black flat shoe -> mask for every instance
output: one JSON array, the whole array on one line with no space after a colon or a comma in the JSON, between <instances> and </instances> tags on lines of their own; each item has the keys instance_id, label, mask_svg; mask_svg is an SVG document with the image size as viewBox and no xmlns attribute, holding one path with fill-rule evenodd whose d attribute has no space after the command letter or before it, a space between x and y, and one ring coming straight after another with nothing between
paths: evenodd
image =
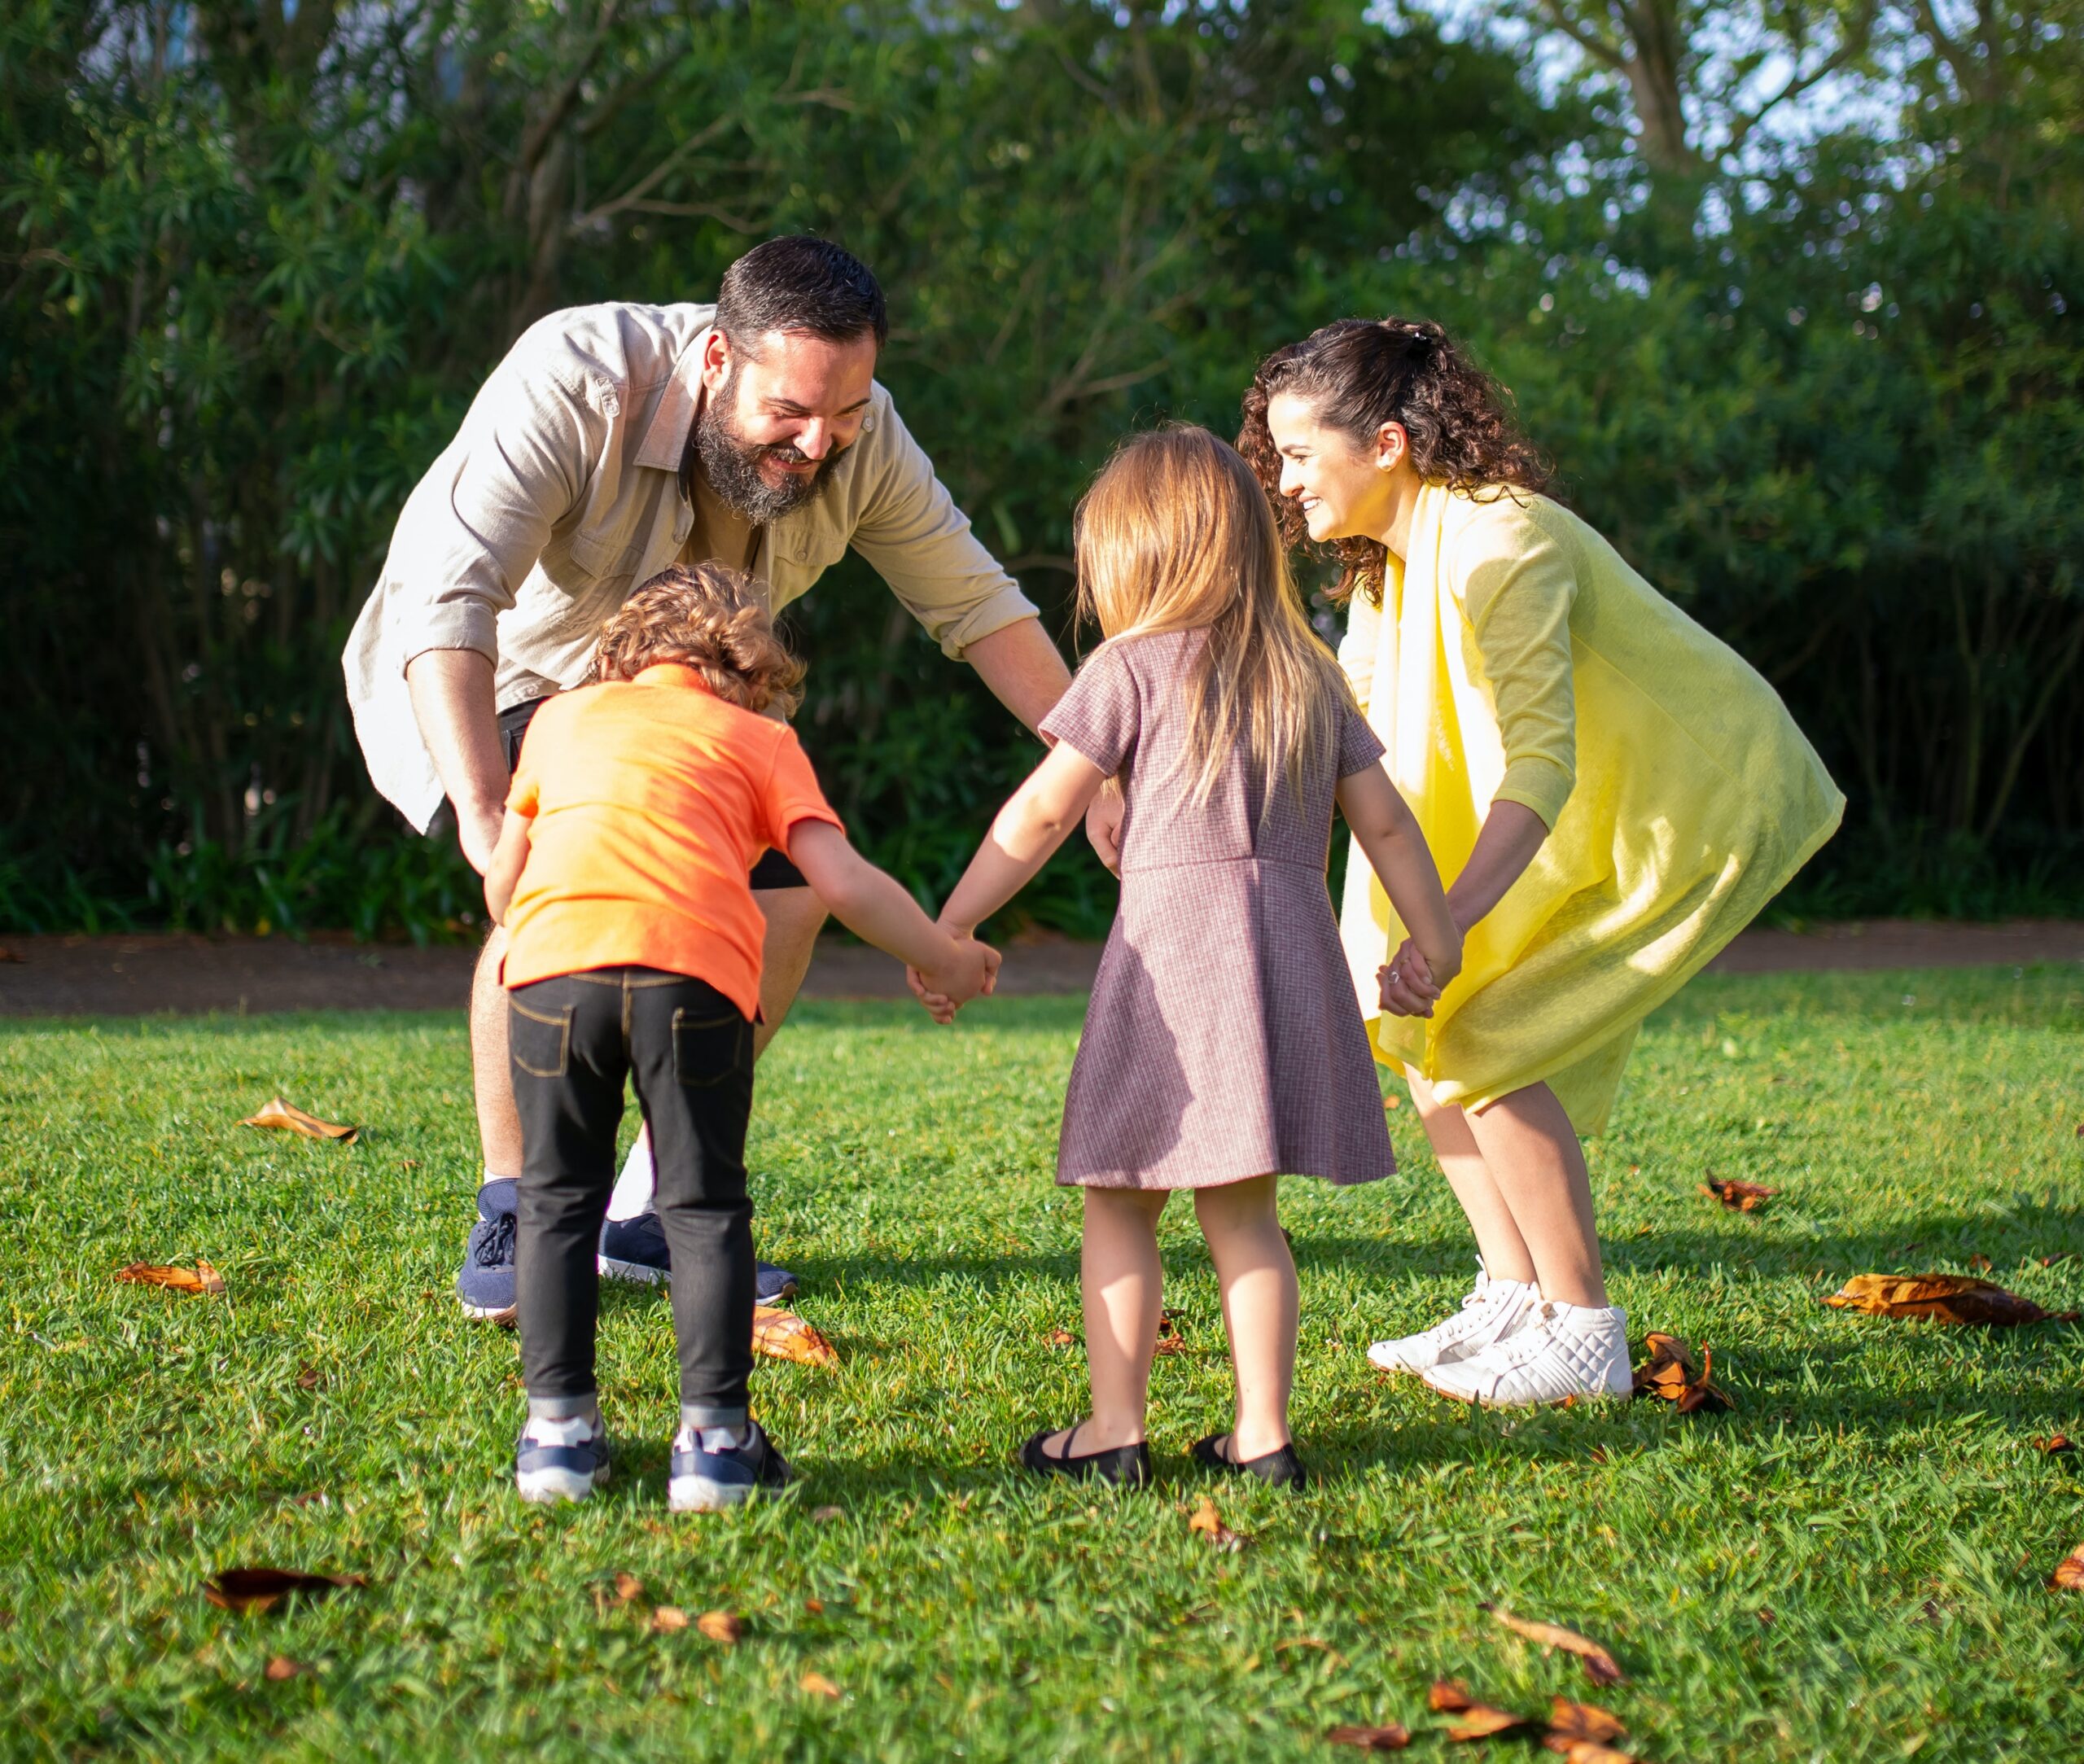
<instances>
[{"instance_id":1,"label":"black flat shoe","mask_svg":"<svg viewBox=\"0 0 2084 1764\"><path fill-rule=\"evenodd\" d=\"M1300 1489L1306 1482L1306 1469L1291 1443L1250 1460L1236 1460L1224 1448L1232 1442L1230 1434L1218 1434L1194 1442L1190 1451L1195 1460L1205 1467L1230 1473L1249 1473L1272 1486Z\"/></svg>"},{"instance_id":2,"label":"black flat shoe","mask_svg":"<svg viewBox=\"0 0 2084 1764\"><path fill-rule=\"evenodd\" d=\"M1020 1449L1020 1461L1031 1470L1045 1476L1060 1476L1075 1480L1097 1479L1115 1486L1140 1488L1148 1486L1154 1477L1148 1447L1143 1442L1080 1455L1051 1455L1044 1444L1053 1429L1044 1429L1032 1435ZM1075 1425L1064 1443L1067 1446L1075 1438Z\"/></svg>"}]
</instances>

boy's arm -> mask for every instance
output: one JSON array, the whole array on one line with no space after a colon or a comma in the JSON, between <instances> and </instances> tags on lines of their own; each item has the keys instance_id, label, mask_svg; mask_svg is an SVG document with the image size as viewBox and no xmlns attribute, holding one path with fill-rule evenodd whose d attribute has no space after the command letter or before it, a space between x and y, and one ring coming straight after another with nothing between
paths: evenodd
<instances>
[{"instance_id":1,"label":"boy's arm","mask_svg":"<svg viewBox=\"0 0 2084 1764\"><path fill-rule=\"evenodd\" d=\"M998 953L970 939L958 939L930 921L900 883L860 857L838 828L826 821L806 817L789 828L787 854L819 898L847 928L930 978L935 992L957 1005L987 990L999 964Z\"/></svg>"},{"instance_id":2,"label":"boy's arm","mask_svg":"<svg viewBox=\"0 0 2084 1764\"><path fill-rule=\"evenodd\" d=\"M484 890L487 905L493 922L502 926L528 857L532 821L531 818L507 809L505 813L497 841L484 871Z\"/></svg>"},{"instance_id":3,"label":"boy's arm","mask_svg":"<svg viewBox=\"0 0 2084 1764\"><path fill-rule=\"evenodd\" d=\"M1107 780L1106 774L1066 741L1059 742L1000 810L986 838L940 915L941 923L966 935L1017 895L1081 821Z\"/></svg>"},{"instance_id":4,"label":"boy's arm","mask_svg":"<svg viewBox=\"0 0 2084 1764\"><path fill-rule=\"evenodd\" d=\"M1336 790L1338 804L1409 935L1422 971L1399 973L1399 997L1386 983L1382 1003L1399 1014L1430 1016L1432 1002L1460 970L1462 938L1448 908L1434 859L1408 805L1380 764L1340 780Z\"/></svg>"}]
</instances>

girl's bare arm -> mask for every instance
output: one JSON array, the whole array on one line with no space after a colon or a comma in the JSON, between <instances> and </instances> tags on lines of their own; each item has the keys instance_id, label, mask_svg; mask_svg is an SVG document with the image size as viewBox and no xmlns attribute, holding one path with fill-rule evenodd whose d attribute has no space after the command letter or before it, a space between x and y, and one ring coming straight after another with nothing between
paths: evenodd
<instances>
[{"instance_id":1,"label":"girl's bare arm","mask_svg":"<svg viewBox=\"0 0 2084 1764\"><path fill-rule=\"evenodd\" d=\"M1080 823L1107 779L1105 773L1066 742L1060 742L1004 805L963 878L941 910L942 925L965 935L1014 898Z\"/></svg>"},{"instance_id":2,"label":"girl's bare arm","mask_svg":"<svg viewBox=\"0 0 2084 1764\"><path fill-rule=\"evenodd\" d=\"M1383 1005L1402 1014L1431 1015L1432 1002L1460 970L1462 938L1448 905L1432 855L1411 809L1380 764L1340 780L1337 792L1338 804L1403 924L1420 959L1408 975L1399 970L1397 987L1384 985Z\"/></svg>"}]
</instances>

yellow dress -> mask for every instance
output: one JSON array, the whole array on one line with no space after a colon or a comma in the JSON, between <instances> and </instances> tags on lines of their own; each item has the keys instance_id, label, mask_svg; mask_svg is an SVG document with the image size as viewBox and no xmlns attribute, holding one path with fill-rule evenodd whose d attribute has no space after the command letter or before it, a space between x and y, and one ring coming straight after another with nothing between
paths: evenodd
<instances>
[{"instance_id":1,"label":"yellow dress","mask_svg":"<svg viewBox=\"0 0 2084 1764\"><path fill-rule=\"evenodd\" d=\"M1640 1022L1721 950L1837 829L1845 799L1763 677L1647 584L1594 529L1550 499L1511 491L1460 492L1429 484L1421 493L1403 566L1391 556L1381 607L1355 598L1340 659L1448 883L1466 863L1491 802L1507 799L1534 808L1552 831L1529 868L1465 940L1464 967L1426 1021L1381 1013L1376 972L1407 935L1357 847L1348 870L1341 931L1377 1057L1416 1069L1443 1101L1476 1108L1539 1081L1549 1083L1580 1134L1602 1131Z\"/></svg>"}]
</instances>

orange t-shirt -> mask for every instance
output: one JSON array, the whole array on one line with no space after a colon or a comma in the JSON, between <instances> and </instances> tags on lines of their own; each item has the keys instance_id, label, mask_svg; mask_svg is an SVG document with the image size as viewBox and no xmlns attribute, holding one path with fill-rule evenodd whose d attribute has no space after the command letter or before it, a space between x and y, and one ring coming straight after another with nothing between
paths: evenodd
<instances>
[{"instance_id":1,"label":"orange t-shirt","mask_svg":"<svg viewBox=\"0 0 2084 1764\"><path fill-rule=\"evenodd\" d=\"M675 663L646 668L633 681L595 684L552 698L533 716L523 746L506 807L533 820L529 852L506 918L510 939L501 977L506 987L606 966L642 965L706 980L752 1018L757 1009L764 923L747 884L750 869L766 847L786 850L790 827L808 818L839 825L793 732L784 724L730 704L709 691L695 670Z\"/></svg>"}]
</instances>

